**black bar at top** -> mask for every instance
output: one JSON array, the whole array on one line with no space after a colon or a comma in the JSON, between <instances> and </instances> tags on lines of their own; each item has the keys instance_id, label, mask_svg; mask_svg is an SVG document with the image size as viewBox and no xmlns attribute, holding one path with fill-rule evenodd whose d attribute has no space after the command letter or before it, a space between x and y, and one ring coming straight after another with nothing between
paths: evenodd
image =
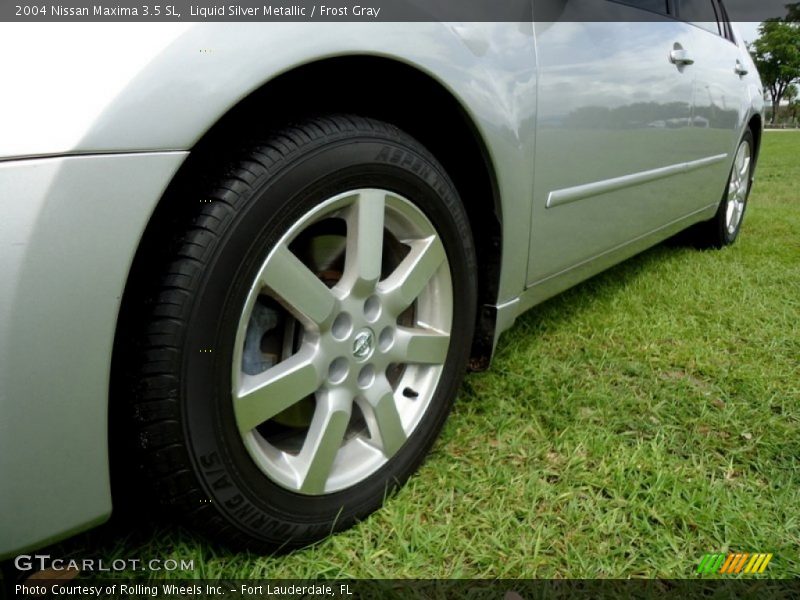
<instances>
[{"instance_id":1,"label":"black bar at top","mask_svg":"<svg viewBox=\"0 0 800 600\"><path fill-rule=\"evenodd\" d=\"M113 0L106 2L95 0L63 0L55 2L31 0L0 0L0 22L60 22L83 21L114 22L330 22L512 22L545 21L599 22L610 21L657 21L666 18L655 12L632 10L626 6L639 4L632 0L327 0L321 2L300 0L271 2L267 0ZM788 0L726 0L725 5L731 21L746 21L757 22L786 16ZM664 0L666 7L674 8L676 2Z\"/></svg>"}]
</instances>

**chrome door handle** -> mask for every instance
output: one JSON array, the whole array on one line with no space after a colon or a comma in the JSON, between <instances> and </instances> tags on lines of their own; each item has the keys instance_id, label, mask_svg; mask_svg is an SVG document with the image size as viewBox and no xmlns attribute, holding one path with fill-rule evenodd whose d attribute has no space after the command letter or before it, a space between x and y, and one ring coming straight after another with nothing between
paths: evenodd
<instances>
[{"instance_id":1,"label":"chrome door handle","mask_svg":"<svg viewBox=\"0 0 800 600\"><path fill-rule=\"evenodd\" d=\"M671 51L669 57L671 63L679 66L690 65L694 64L694 60L690 58L686 50L680 47L677 47Z\"/></svg>"},{"instance_id":2,"label":"chrome door handle","mask_svg":"<svg viewBox=\"0 0 800 600\"><path fill-rule=\"evenodd\" d=\"M735 73L741 77L746 76L749 72L749 70L740 62L742 61L737 60L736 63L735 69Z\"/></svg>"}]
</instances>

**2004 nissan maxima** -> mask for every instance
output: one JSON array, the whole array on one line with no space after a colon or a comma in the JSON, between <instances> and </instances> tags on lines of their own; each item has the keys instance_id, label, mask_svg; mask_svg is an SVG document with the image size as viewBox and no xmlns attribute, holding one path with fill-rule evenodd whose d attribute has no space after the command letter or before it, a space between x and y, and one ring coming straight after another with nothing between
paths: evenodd
<instances>
[{"instance_id":1,"label":"2004 nissan maxima","mask_svg":"<svg viewBox=\"0 0 800 600\"><path fill-rule=\"evenodd\" d=\"M265 550L307 544L367 516L418 467L440 430L466 370L487 367L498 337L525 309L687 227L699 245L720 247L733 243L740 231L762 133L762 89L752 62L717 0L691 2L610 2L616 22L484 23L13 24L0 30L0 78L0 203L0 555L9 556L102 523L111 512L110 476L124 482L144 474L151 499L174 507L187 522L224 544Z\"/></svg>"}]
</instances>

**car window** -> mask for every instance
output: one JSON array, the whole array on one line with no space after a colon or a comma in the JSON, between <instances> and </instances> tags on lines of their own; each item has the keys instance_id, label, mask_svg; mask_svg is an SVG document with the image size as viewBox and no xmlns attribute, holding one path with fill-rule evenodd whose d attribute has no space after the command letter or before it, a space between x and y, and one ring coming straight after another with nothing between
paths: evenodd
<instances>
[{"instance_id":1,"label":"car window","mask_svg":"<svg viewBox=\"0 0 800 600\"><path fill-rule=\"evenodd\" d=\"M720 35L721 33L718 19L717 10L714 4L713 0L678 0L678 15L681 20L689 22L710 32Z\"/></svg>"},{"instance_id":2,"label":"car window","mask_svg":"<svg viewBox=\"0 0 800 600\"><path fill-rule=\"evenodd\" d=\"M620 3L656 13L665 15L669 14L668 5L667 0L615 0Z\"/></svg>"}]
</instances>

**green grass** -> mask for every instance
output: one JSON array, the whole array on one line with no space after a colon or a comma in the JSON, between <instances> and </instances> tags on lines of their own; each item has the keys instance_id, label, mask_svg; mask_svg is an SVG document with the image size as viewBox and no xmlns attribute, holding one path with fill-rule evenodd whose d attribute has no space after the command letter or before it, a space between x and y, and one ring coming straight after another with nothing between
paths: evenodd
<instances>
[{"instance_id":1,"label":"green grass","mask_svg":"<svg viewBox=\"0 0 800 600\"><path fill-rule=\"evenodd\" d=\"M659 246L532 310L503 336L491 371L468 375L453 412L429 460L397 495L366 521L311 548L274 558L220 552L211 544L180 529L163 524L142 529L124 524L72 540L70 552L83 556L195 559L195 569L173 577L280 578L331 577L377 578L690 577L704 552L774 552L766 576L800 576L800 324L800 133L766 133L757 182L739 242L720 252Z\"/></svg>"}]
</instances>

